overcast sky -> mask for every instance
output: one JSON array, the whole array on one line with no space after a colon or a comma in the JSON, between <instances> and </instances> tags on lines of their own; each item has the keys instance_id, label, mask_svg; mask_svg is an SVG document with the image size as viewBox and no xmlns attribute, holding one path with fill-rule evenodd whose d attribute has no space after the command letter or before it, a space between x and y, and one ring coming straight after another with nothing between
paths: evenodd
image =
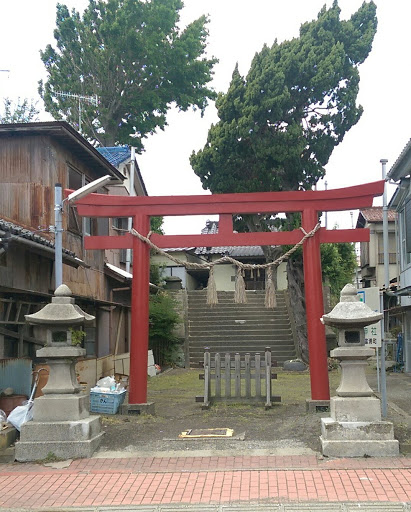
<instances>
[{"instance_id":1,"label":"overcast sky","mask_svg":"<svg viewBox=\"0 0 411 512\"><path fill-rule=\"evenodd\" d=\"M410 121L411 99L409 88L411 81L411 68L408 61L411 39L409 24L411 17L411 0L377 0L378 29L371 54L360 68L361 76L359 102L365 109L360 122L348 132L343 141L335 150L327 166L327 177L319 182L318 188L323 189L325 180L331 189L379 180L381 176L380 158L388 158L388 171L411 136ZM271 45L276 37L279 42L297 36L301 23L314 19L324 3L331 5L332 0L185 0L185 6L181 14L181 21L183 25L204 14L210 17L208 54L218 58L213 85L217 91L226 91L236 62L244 76L247 72L254 54L259 51L264 43ZM38 52L49 43L54 44L53 31L55 27L55 0L2 0L1 8L2 27L0 33L0 70L11 70L0 74L0 97L8 96L15 99L19 96L37 99L37 81L46 77ZM199 112L178 113L174 110L168 115L169 126L146 141L146 151L138 159L149 195L206 194L190 166L189 159L191 152L204 146L210 124L218 121L214 107L210 106L202 119ZM178 219L166 220L166 233L182 233L199 232L204 223L204 218L195 221ZM339 0L343 18L347 18L361 6L363 0ZM342 227L351 227L350 212L344 215L329 215L329 227L336 222ZM88 4L88 0L69 0L66 4L81 11ZM49 120L48 115L43 112L40 120Z\"/></svg>"}]
</instances>

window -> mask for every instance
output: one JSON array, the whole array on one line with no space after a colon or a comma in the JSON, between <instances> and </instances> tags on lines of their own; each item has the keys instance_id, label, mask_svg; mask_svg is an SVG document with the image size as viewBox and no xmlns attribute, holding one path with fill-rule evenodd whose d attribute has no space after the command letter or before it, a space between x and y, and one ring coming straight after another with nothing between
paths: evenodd
<instances>
[{"instance_id":1,"label":"window","mask_svg":"<svg viewBox=\"0 0 411 512\"><path fill-rule=\"evenodd\" d=\"M404 214L405 232L406 251L407 253L411 253L411 200L408 200L405 204Z\"/></svg>"},{"instance_id":2,"label":"window","mask_svg":"<svg viewBox=\"0 0 411 512\"><path fill-rule=\"evenodd\" d=\"M76 234L88 236L95 235L109 235L109 223L107 218L97 218L99 219L92 218L80 217L77 212L75 205L69 205L69 214L68 229ZM68 188L76 190L91 182L91 180L83 174L70 166L68 168ZM106 193L106 189L102 188L97 191L99 193Z\"/></svg>"},{"instance_id":3,"label":"window","mask_svg":"<svg viewBox=\"0 0 411 512\"><path fill-rule=\"evenodd\" d=\"M409 266L411 262L411 255L410 251L411 247L409 247L411 243L411 201L407 201L405 205L404 209L399 212L399 229L400 233L401 253L401 268L403 269Z\"/></svg>"},{"instance_id":4,"label":"window","mask_svg":"<svg viewBox=\"0 0 411 512\"><path fill-rule=\"evenodd\" d=\"M119 218L113 218L112 221L112 226L118 235L123 235L127 232L128 228L128 218L126 217L123 217ZM126 258L127 250L125 249L120 249L120 263L126 263ZM132 259L132 255L131 253L131 257Z\"/></svg>"},{"instance_id":5,"label":"window","mask_svg":"<svg viewBox=\"0 0 411 512\"><path fill-rule=\"evenodd\" d=\"M69 210L68 229L73 232L81 235L83 231L81 218L78 216L76 207L70 203ZM81 173L73 168L69 166L68 169L68 188L76 190L84 186L85 182L85 176Z\"/></svg>"}]
</instances>

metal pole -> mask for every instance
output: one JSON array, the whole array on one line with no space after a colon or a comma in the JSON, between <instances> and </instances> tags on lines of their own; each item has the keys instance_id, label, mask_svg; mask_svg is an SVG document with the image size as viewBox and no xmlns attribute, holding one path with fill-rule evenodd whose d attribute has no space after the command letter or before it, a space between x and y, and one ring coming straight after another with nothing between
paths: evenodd
<instances>
[{"instance_id":1,"label":"metal pole","mask_svg":"<svg viewBox=\"0 0 411 512\"><path fill-rule=\"evenodd\" d=\"M82 129L81 116L81 100L79 97L79 132L80 134Z\"/></svg>"},{"instance_id":2,"label":"metal pole","mask_svg":"<svg viewBox=\"0 0 411 512\"><path fill-rule=\"evenodd\" d=\"M379 347L376 347L376 360L377 378L377 390L379 393L381 388L380 385L380 365L379 358L380 360L379 351Z\"/></svg>"},{"instance_id":3,"label":"metal pole","mask_svg":"<svg viewBox=\"0 0 411 512\"><path fill-rule=\"evenodd\" d=\"M389 262L388 239L388 217L387 194L387 183L384 184L383 201L383 241L384 263L384 285L381 297L381 311L384 315L381 322L382 334L381 359L381 379L382 415L385 419L387 415L387 404L386 381L386 353L385 334L386 328L385 323L384 300L384 291L389 289ZM387 159L381 159L380 162L382 165L382 176L383 180L386 180L386 165L388 161Z\"/></svg>"},{"instance_id":4,"label":"metal pole","mask_svg":"<svg viewBox=\"0 0 411 512\"><path fill-rule=\"evenodd\" d=\"M135 195L134 186L135 164L135 149L133 146L131 149L130 178L129 183L130 192L129 190L130 197ZM132 249L126 249L126 272L130 272L131 261L132 255ZM130 231L132 227L132 217L128 217L128 231Z\"/></svg>"},{"instance_id":5,"label":"metal pole","mask_svg":"<svg viewBox=\"0 0 411 512\"><path fill-rule=\"evenodd\" d=\"M382 417L387 418L387 404L386 381L386 348L385 341L383 338L381 348L381 407ZM381 321L383 325L383 318Z\"/></svg>"},{"instance_id":6,"label":"metal pole","mask_svg":"<svg viewBox=\"0 0 411 512\"><path fill-rule=\"evenodd\" d=\"M62 185L58 182L55 186L55 205L54 209L55 213L55 287L56 289L63 283L63 279L62 272L63 274L62 261L62 235L63 231L62 222Z\"/></svg>"},{"instance_id":7,"label":"metal pole","mask_svg":"<svg viewBox=\"0 0 411 512\"><path fill-rule=\"evenodd\" d=\"M383 239L384 261L384 278L385 284L384 286L385 290L388 290L390 285L389 278L389 258L388 235L388 216L387 193L387 185L385 182L384 186L383 201ZM388 161L387 159L381 159L380 161L382 165L382 176L383 180L386 180L386 165Z\"/></svg>"}]
</instances>

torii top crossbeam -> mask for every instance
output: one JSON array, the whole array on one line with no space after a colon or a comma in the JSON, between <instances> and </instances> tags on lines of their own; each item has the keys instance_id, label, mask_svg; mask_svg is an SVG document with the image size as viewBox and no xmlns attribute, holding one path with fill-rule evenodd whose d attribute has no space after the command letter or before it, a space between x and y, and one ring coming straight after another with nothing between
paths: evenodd
<instances>
[{"instance_id":1,"label":"torii top crossbeam","mask_svg":"<svg viewBox=\"0 0 411 512\"><path fill-rule=\"evenodd\" d=\"M384 190L384 180L341 189L321 191L264 192L256 193L147 197L92 194L76 202L79 214L88 217L133 217L133 228L146 237L150 229L149 216L220 215L219 232L214 235L152 235L150 240L160 248L169 248L199 246L287 245L299 242L302 237L301 231L275 232L234 233L232 219L234 214L297 212L302 212L302 227L307 233L317 225L319 212L349 210L373 206L373 198L382 194ZM369 241L368 229L328 230L321 228L303 243L304 275L308 341L310 361L311 394L313 400L329 400L327 356L324 328L320 321L323 311L323 304L320 243ZM131 233L123 236L93 236L85 238L85 249L133 248L134 254L132 297L132 316L130 352L130 375L129 404L145 403L147 399L147 376L149 263L149 246Z\"/></svg>"},{"instance_id":2,"label":"torii top crossbeam","mask_svg":"<svg viewBox=\"0 0 411 512\"><path fill-rule=\"evenodd\" d=\"M220 214L219 233L212 235L164 235L152 234L151 241L161 248L169 248L195 246L213 247L218 246L288 245L297 243L301 238L301 230L284 232L233 233L232 214L259 213L300 212L304 210L323 211L339 211L369 207L374 197L382 194L384 181L378 181L373 183L341 189L318 191L268 192L254 193L202 195L188 196L158 196L154 197L120 196L92 194L77 203L79 214L88 217L133 217L137 215L160 216L204 215ZM320 243L359 241L368 241L368 230L330 230L320 229ZM119 248L132 248L132 235L126 235L120 241L115 237L88 237L86 241L86 249Z\"/></svg>"}]
</instances>

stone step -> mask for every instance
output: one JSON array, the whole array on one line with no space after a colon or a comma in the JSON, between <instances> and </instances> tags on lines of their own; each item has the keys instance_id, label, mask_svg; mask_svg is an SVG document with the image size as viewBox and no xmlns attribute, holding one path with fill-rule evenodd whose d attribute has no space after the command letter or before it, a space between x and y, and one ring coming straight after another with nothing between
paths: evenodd
<instances>
[{"instance_id":1,"label":"stone step","mask_svg":"<svg viewBox=\"0 0 411 512\"><path fill-rule=\"evenodd\" d=\"M271 329L278 327L281 325L290 325L290 319L286 316L268 318L264 318L264 322L263 320L257 316L252 316L246 319L243 314L241 317L232 317L228 318L226 317L218 318L200 317L193 319L189 318L188 320L191 324L200 326L207 325L218 322L218 325L235 326L239 326L243 325L248 327L259 326L266 326Z\"/></svg>"},{"instance_id":2,"label":"stone step","mask_svg":"<svg viewBox=\"0 0 411 512\"><path fill-rule=\"evenodd\" d=\"M206 332L202 334L194 333L196 334L189 334L189 341L214 340L219 340L223 341L234 340L238 340L238 342L245 341L253 341L257 339L271 341L274 343L286 339L292 339L292 335L291 331L285 331L281 333L274 334L270 333L269 334L243 331L238 333L224 333Z\"/></svg>"},{"instance_id":3,"label":"stone step","mask_svg":"<svg viewBox=\"0 0 411 512\"><path fill-rule=\"evenodd\" d=\"M264 306L265 302L265 295L257 296L250 296L246 295L247 300L246 304L260 305ZM188 303L191 305L202 304L207 305L207 299L206 295L196 297L192 297L188 294ZM241 306L241 303L235 303L234 296L228 297L224 297L218 296L218 301L217 305L222 304L234 305ZM276 296L278 306L279 305L285 305L286 301L284 296Z\"/></svg>"},{"instance_id":4,"label":"stone step","mask_svg":"<svg viewBox=\"0 0 411 512\"><path fill-rule=\"evenodd\" d=\"M265 297L265 290L246 290L246 297ZM187 292L188 297L199 297L207 295L207 288L202 290L191 290ZM218 291L217 294L218 297L234 297L235 291ZM279 297L285 297L285 290L276 290L276 295Z\"/></svg>"},{"instance_id":5,"label":"stone step","mask_svg":"<svg viewBox=\"0 0 411 512\"><path fill-rule=\"evenodd\" d=\"M295 354L287 355L288 356L279 355L272 353L272 361L276 361L276 364L281 367L284 365L285 361L295 358ZM202 364L204 359L203 355L197 357L195 356L191 356L189 360L190 362L190 367L195 368L201 367ZM240 354L243 359L245 357L244 356L247 352L236 351ZM262 355L262 357L264 356L263 352L259 351Z\"/></svg>"},{"instance_id":6,"label":"stone step","mask_svg":"<svg viewBox=\"0 0 411 512\"><path fill-rule=\"evenodd\" d=\"M212 354L218 353L222 354L231 353L233 358L235 353L247 354L254 354L259 353L263 356L266 347L263 344L259 347L252 346L248 347L247 346L243 347L236 346L235 349L229 346L224 350L219 347L214 345L210 346L207 345L206 347L194 347L189 356L198 358L203 359L204 355L205 348L209 348ZM295 352L289 347L283 347L285 348L272 350L273 357L284 357L286 360L295 357Z\"/></svg>"},{"instance_id":7,"label":"stone step","mask_svg":"<svg viewBox=\"0 0 411 512\"><path fill-rule=\"evenodd\" d=\"M215 346L220 347L220 350L226 347L235 347L237 346L243 348L247 346L251 349L258 346L259 350L263 347L271 347L272 350L283 347L294 350L294 343L292 337L275 340L257 337L249 339L239 338L234 337L233 339L221 338L221 339L209 337L204 339L192 338L189 339L191 347L198 347Z\"/></svg>"},{"instance_id":8,"label":"stone step","mask_svg":"<svg viewBox=\"0 0 411 512\"><path fill-rule=\"evenodd\" d=\"M248 297L247 295L247 300L246 304L258 304L265 305L265 296L257 297ZM188 302L191 304L207 304L207 299L204 295L204 297L188 297ZM241 305L241 303L235 302L234 297L223 297L225 298L218 297L218 304L228 304ZM277 304L285 304L286 302L284 297L277 297Z\"/></svg>"},{"instance_id":9,"label":"stone step","mask_svg":"<svg viewBox=\"0 0 411 512\"><path fill-rule=\"evenodd\" d=\"M259 353L263 356L266 347L270 346L272 350L272 357L282 365L284 361L295 358L296 354L289 316L284 292L277 292L277 307L269 310L265 306L265 291L246 291L247 304L238 304L234 302L234 292L218 292L218 304L211 306L206 304L206 290L188 292L188 318L190 365L195 366L204 359L204 347L209 347L212 354L216 352L223 354L228 352L232 354L239 353L243 356L247 353L253 354Z\"/></svg>"},{"instance_id":10,"label":"stone step","mask_svg":"<svg viewBox=\"0 0 411 512\"><path fill-rule=\"evenodd\" d=\"M262 350L265 351L266 347L270 347L271 350L288 351L295 351L294 344L289 340L281 340L277 343L273 343L263 339L264 340L259 339L251 341L241 340L214 340L210 339L206 340L196 341L191 345L191 349L196 351L200 350L204 351L204 347L208 347L212 350L228 352L236 351L238 349L247 352L258 352Z\"/></svg>"},{"instance_id":11,"label":"stone step","mask_svg":"<svg viewBox=\"0 0 411 512\"><path fill-rule=\"evenodd\" d=\"M240 318L262 319L266 320L271 318L276 319L283 318L287 316L287 310L278 310L274 312L270 311L254 311L250 309L237 310L231 309L200 309L196 310L192 308L189 312L188 317L189 319L196 318L194 319L209 318L217 318L222 317L237 318L242 319Z\"/></svg>"},{"instance_id":12,"label":"stone step","mask_svg":"<svg viewBox=\"0 0 411 512\"><path fill-rule=\"evenodd\" d=\"M279 326L276 324L275 330L272 326L260 325L256 324L252 326L250 325L228 324L221 324L209 323L209 325L202 325L200 326L196 323L189 326L189 335L203 335L209 333L218 333L224 336L224 331L235 334L248 333L259 334L257 333L266 334L270 334L287 331L291 334L290 324L286 324Z\"/></svg>"},{"instance_id":13,"label":"stone step","mask_svg":"<svg viewBox=\"0 0 411 512\"><path fill-rule=\"evenodd\" d=\"M281 305L278 305L274 308L267 308L262 304L237 304L229 303L213 305L203 304L198 303L194 304L189 304L188 306L190 311L203 311L207 312L220 311L239 311L239 312L248 310L256 313L257 314L275 314L279 312L287 312L288 310L285 304Z\"/></svg>"}]
</instances>

